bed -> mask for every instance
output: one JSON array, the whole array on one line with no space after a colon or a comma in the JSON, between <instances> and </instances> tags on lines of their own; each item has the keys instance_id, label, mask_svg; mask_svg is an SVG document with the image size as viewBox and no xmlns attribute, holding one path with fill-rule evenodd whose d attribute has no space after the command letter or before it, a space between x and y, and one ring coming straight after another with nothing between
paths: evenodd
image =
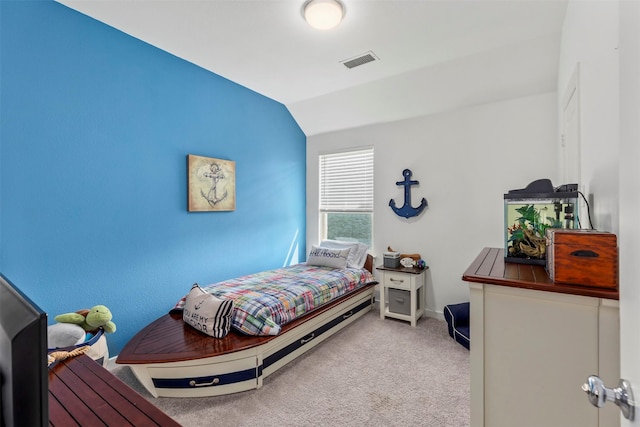
<instances>
[{"instance_id":1,"label":"bed","mask_svg":"<svg viewBox=\"0 0 640 427\"><path fill-rule=\"evenodd\" d=\"M172 310L144 328L131 339L117 357L116 363L129 366L136 377L154 397L198 397L222 395L260 388L265 378L340 330L354 322L372 309L374 302L374 288L377 283L373 277L373 257L365 253L364 267L359 269L360 283L345 293L299 317L288 319L271 335L250 335L235 324L235 313L233 329L223 338L213 338L186 324L180 309L184 300L180 300ZM322 268L333 274L339 269L327 267Z\"/></svg>"}]
</instances>

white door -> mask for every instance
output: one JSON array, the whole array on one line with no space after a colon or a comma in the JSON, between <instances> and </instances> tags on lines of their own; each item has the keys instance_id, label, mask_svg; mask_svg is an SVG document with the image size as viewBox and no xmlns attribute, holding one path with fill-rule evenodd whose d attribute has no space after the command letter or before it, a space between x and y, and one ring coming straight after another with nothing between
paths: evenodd
<instances>
[{"instance_id":1,"label":"white door","mask_svg":"<svg viewBox=\"0 0 640 427\"><path fill-rule=\"evenodd\" d=\"M640 2L625 0L620 2L620 159L619 175L620 179L619 207L620 225L619 238L620 282L620 323L621 377L630 381L635 400L640 402ZM635 420L631 421L622 418L621 426L640 426L640 408L636 407ZM607 384L607 387L614 387L618 384Z\"/></svg>"}]
</instances>

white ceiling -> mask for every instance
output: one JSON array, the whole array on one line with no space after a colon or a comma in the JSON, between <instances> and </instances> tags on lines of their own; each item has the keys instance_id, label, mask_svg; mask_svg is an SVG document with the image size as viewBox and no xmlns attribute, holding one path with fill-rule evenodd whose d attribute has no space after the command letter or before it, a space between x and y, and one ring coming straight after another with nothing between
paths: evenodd
<instances>
[{"instance_id":1,"label":"white ceiling","mask_svg":"<svg viewBox=\"0 0 640 427\"><path fill-rule=\"evenodd\" d=\"M59 2L146 42L286 105L307 136L388 121L437 113L476 104L556 90L560 33L567 0L342 0L347 13L338 27L329 31L316 30L306 25L301 13L304 0L58 0ZM340 61L359 56L371 50L380 60L351 69L346 68Z\"/></svg>"}]
</instances>

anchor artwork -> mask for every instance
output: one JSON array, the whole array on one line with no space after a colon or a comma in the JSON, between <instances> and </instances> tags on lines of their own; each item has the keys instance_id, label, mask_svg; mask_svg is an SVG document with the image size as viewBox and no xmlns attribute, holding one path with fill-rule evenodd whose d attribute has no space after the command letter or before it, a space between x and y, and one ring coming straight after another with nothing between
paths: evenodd
<instances>
[{"instance_id":1,"label":"anchor artwork","mask_svg":"<svg viewBox=\"0 0 640 427\"><path fill-rule=\"evenodd\" d=\"M389 205L394 212L399 216L407 218L413 217L418 215L428 206L426 199L422 198L420 205L414 208L411 204L411 186L420 184L418 180L411 180L412 171L406 168L402 173L405 180L396 182L396 185L404 186L404 203L400 208L396 207L396 203L393 198L390 200Z\"/></svg>"},{"instance_id":2,"label":"anchor artwork","mask_svg":"<svg viewBox=\"0 0 640 427\"><path fill-rule=\"evenodd\" d=\"M235 162L231 161L206 157L192 155L188 155L188 209L190 212L197 211L226 211L235 210Z\"/></svg>"}]
</instances>

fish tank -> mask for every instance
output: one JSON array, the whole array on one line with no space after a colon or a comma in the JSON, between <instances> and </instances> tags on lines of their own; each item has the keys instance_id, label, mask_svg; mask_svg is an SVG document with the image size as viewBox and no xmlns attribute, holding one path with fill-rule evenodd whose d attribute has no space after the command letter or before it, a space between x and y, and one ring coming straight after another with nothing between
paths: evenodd
<instances>
[{"instance_id":1,"label":"fish tank","mask_svg":"<svg viewBox=\"0 0 640 427\"><path fill-rule=\"evenodd\" d=\"M505 261L515 263L546 265L546 228L559 228L570 229L579 228L578 211L578 184L570 184L554 187L549 179L541 179L531 183L524 189L511 190L504 195L504 247Z\"/></svg>"}]
</instances>

